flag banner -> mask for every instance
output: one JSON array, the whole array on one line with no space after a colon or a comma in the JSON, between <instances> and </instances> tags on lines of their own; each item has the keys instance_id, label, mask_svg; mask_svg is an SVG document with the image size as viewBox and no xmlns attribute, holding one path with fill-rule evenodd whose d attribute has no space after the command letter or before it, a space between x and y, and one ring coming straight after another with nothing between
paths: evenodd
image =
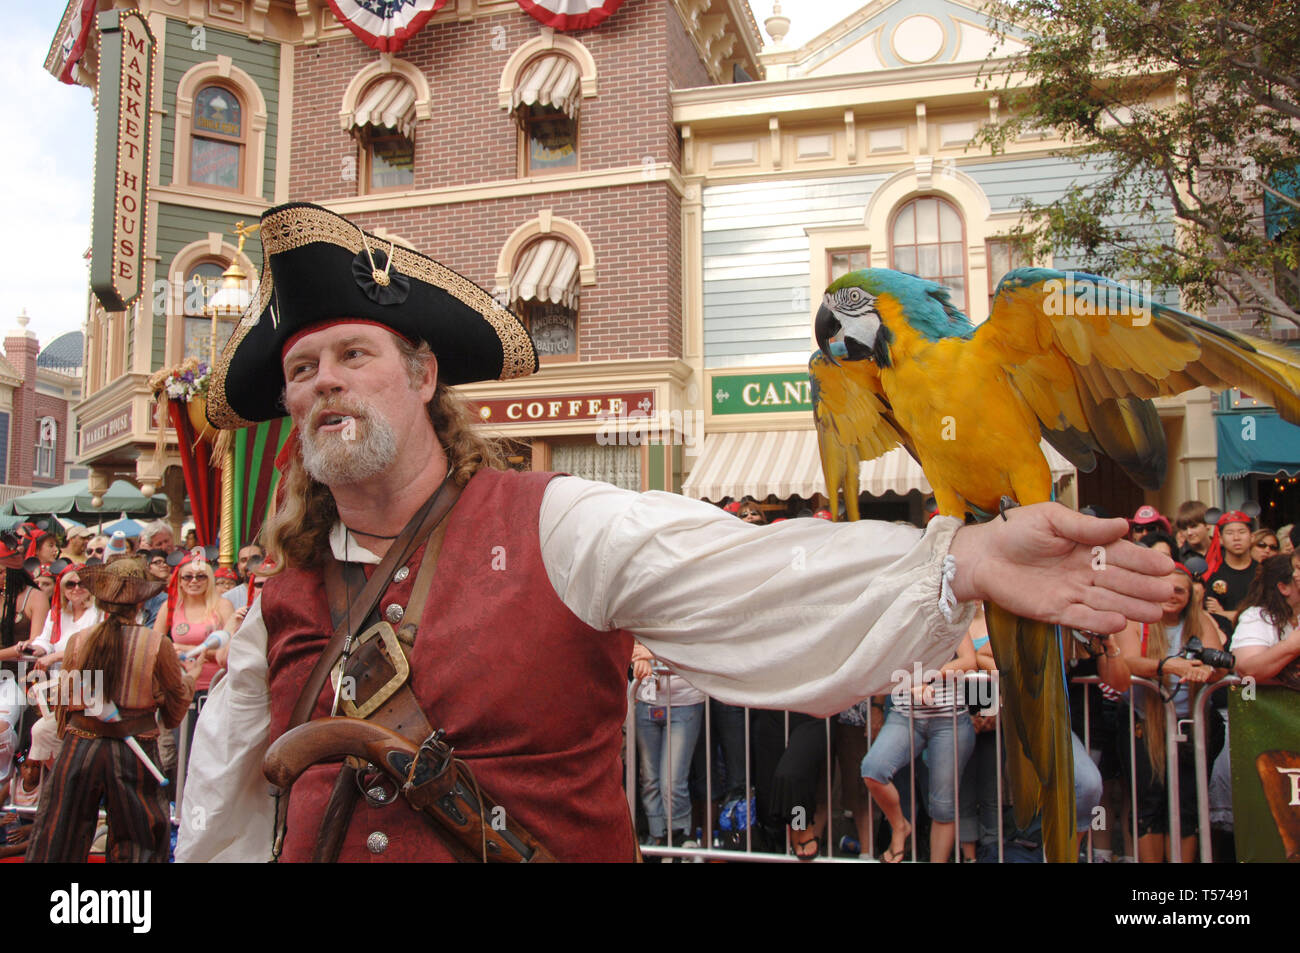
<instances>
[{"instance_id":1,"label":"flag banner","mask_svg":"<svg viewBox=\"0 0 1300 953\"><path fill-rule=\"evenodd\" d=\"M168 416L177 435L178 451L181 461L186 491L190 501L197 539L200 546L214 545L217 539L220 510L220 480L218 472L212 467L211 448L207 440L200 437L191 420L188 401L171 400L166 403Z\"/></svg>"},{"instance_id":2,"label":"flag banner","mask_svg":"<svg viewBox=\"0 0 1300 953\"><path fill-rule=\"evenodd\" d=\"M280 474L275 465L276 458L291 432L293 422L287 417L261 423L235 432L233 447L234 501L234 552L255 540L270 512Z\"/></svg>"},{"instance_id":3,"label":"flag banner","mask_svg":"<svg viewBox=\"0 0 1300 953\"><path fill-rule=\"evenodd\" d=\"M60 82L72 85L76 84L75 68L84 54L89 41L97 7L96 0L70 0L50 53L53 69Z\"/></svg>"},{"instance_id":4,"label":"flag banner","mask_svg":"<svg viewBox=\"0 0 1300 953\"><path fill-rule=\"evenodd\" d=\"M581 30L595 27L616 11L622 4L624 0L518 0L519 6L532 17L546 26L563 31Z\"/></svg>"},{"instance_id":5,"label":"flag banner","mask_svg":"<svg viewBox=\"0 0 1300 953\"><path fill-rule=\"evenodd\" d=\"M446 4L448 0L327 0L337 19L367 45L380 52L396 53L420 30L431 16Z\"/></svg>"},{"instance_id":6,"label":"flag banner","mask_svg":"<svg viewBox=\"0 0 1300 953\"><path fill-rule=\"evenodd\" d=\"M1277 686L1258 686L1252 699L1238 686L1228 688L1234 829L1238 862L1300 862L1300 692Z\"/></svg>"}]
</instances>

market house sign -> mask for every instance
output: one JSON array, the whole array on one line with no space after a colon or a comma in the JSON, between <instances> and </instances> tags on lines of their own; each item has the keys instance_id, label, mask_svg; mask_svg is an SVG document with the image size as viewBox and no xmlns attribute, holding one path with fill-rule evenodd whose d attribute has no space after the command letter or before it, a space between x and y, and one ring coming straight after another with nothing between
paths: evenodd
<instances>
[{"instance_id":1,"label":"market house sign","mask_svg":"<svg viewBox=\"0 0 1300 953\"><path fill-rule=\"evenodd\" d=\"M519 399L495 399L476 402L473 407L481 421L496 424L527 422L551 422L607 419L611 417L623 417L640 412L648 416L655 411L653 391L547 396Z\"/></svg>"},{"instance_id":2,"label":"market house sign","mask_svg":"<svg viewBox=\"0 0 1300 953\"><path fill-rule=\"evenodd\" d=\"M113 413L81 428L80 450L82 454L102 445L123 434L132 431L132 405L128 404Z\"/></svg>"},{"instance_id":3,"label":"market house sign","mask_svg":"<svg viewBox=\"0 0 1300 953\"><path fill-rule=\"evenodd\" d=\"M147 183L151 96L155 40L143 16L137 11L105 11L98 16L101 34L92 239L91 289L108 312L125 311L143 292L147 197Z\"/></svg>"},{"instance_id":4,"label":"market house sign","mask_svg":"<svg viewBox=\"0 0 1300 953\"><path fill-rule=\"evenodd\" d=\"M744 375L713 375L712 380L712 414L725 415L812 410L810 379L805 371L784 373Z\"/></svg>"}]
</instances>

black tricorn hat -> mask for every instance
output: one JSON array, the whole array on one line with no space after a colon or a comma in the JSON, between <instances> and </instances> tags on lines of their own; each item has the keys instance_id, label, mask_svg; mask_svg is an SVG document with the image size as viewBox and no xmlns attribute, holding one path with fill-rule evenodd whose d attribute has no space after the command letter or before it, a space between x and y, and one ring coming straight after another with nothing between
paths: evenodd
<instances>
[{"instance_id":1,"label":"black tricorn hat","mask_svg":"<svg viewBox=\"0 0 1300 953\"><path fill-rule=\"evenodd\" d=\"M218 428L233 429L284 416L280 393L285 386L280 353L291 337L315 325L348 318L378 323L413 341L427 341L438 360L439 380L450 385L487 380L506 380L534 373L539 365L532 340L517 317L476 284L430 258L366 232L334 212L312 204L292 203L271 208L261 218L263 265L258 291L212 370L206 411L209 422Z\"/></svg>"}]
</instances>

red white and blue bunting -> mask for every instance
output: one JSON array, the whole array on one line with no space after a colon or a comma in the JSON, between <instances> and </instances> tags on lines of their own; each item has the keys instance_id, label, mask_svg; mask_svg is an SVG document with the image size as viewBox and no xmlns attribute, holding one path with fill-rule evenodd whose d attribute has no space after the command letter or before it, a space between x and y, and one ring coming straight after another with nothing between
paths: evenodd
<instances>
[{"instance_id":1,"label":"red white and blue bunting","mask_svg":"<svg viewBox=\"0 0 1300 953\"><path fill-rule=\"evenodd\" d=\"M624 0L517 0L519 6L536 20L549 27L563 31L587 29L597 26L621 6Z\"/></svg>"},{"instance_id":2,"label":"red white and blue bunting","mask_svg":"<svg viewBox=\"0 0 1300 953\"><path fill-rule=\"evenodd\" d=\"M54 73L62 83L77 84L75 68L81 59L87 46L97 7L96 0L71 0L66 9L52 52L53 56Z\"/></svg>"},{"instance_id":3,"label":"red white and blue bunting","mask_svg":"<svg viewBox=\"0 0 1300 953\"><path fill-rule=\"evenodd\" d=\"M327 0L337 19L370 47L381 52L396 53L420 30L431 16L446 4L449 0Z\"/></svg>"}]
</instances>

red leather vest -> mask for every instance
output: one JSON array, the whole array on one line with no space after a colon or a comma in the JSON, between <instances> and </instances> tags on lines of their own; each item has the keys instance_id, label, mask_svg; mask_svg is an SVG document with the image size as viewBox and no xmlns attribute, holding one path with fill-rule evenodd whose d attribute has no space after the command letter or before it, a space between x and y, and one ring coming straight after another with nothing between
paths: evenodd
<instances>
[{"instance_id":1,"label":"red leather vest","mask_svg":"<svg viewBox=\"0 0 1300 953\"><path fill-rule=\"evenodd\" d=\"M437 567L411 655L411 686L432 725L446 730L448 743L469 763L480 784L560 860L633 861L635 842L622 785L621 749L631 637L623 632L602 632L585 625L564 605L551 586L542 561L538 525L542 495L553 474L484 470L472 477L450 515ZM266 581L261 606L267 627L272 741L284 732L300 690L332 630L320 571L288 570ZM427 820L401 800L378 809L359 800L340 855L340 861L451 861ZM301 775L290 796L283 861L309 861L338 765L317 765ZM405 580L390 584L379 604L407 606L424 547L412 557ZM327 682L312 717L327 717L334 693ZM387 836L389 846L377 855L367 848L367 837L376 831Z\"/></svg>"}]
</instances>

